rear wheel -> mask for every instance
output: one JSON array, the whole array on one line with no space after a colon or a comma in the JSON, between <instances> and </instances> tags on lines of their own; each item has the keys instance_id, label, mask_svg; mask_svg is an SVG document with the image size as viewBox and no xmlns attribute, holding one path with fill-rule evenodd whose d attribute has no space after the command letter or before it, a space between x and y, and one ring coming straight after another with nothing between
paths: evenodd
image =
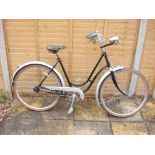
<instances>
[{"instance_id":1,"label":"rear wheel","mask_svg":"<svg viewBox=\"0 0 155 155\"><path fill-rule=\"evenodd\" d=\"M55 106L58 102L61 96L47 92L39 91L38 87L37 87L43 78L50 72L51 68L48 67L40 64L32 64L22 68L18 73L15 79L14 90L16 94L17 98L23 105L32 110L37 111L42 111L47 110ZM54 86L61 87L62 85L62 83L58 75L53 71L48 75L48 76L44 82L43 81L42 86Z\"/></svg>"},{"instance_id":2,"label":"rear wheel","mask_svg":"<svg viewBox=\"0 0 155 155\"><path fill-rule=\"evenodd\" d=\"M119 87L126 95L124 95L117 89L112 80L111 75L108 75L103 81L100 86L99 91L99 99L102 106L107 112L114 116L119 117L126 117L131 116L140 111L143 107L147 101L148 97L148 93L149 89L148 88L148 84L146 80L142 74L137 71L129 69L130 68L125 68L123 69L122 69L115 71L114 75L116 80ZM135 87L133 83L133 82L135 82Z\"/></svg>"}]
</instances>

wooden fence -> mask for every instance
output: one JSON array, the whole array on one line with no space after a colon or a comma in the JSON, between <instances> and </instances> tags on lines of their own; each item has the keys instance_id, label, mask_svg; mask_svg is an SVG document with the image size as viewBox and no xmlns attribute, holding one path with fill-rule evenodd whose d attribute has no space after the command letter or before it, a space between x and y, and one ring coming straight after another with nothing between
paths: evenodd
<instances>
[{"instance_id":1,"label":"wooden fence","mask_svg":"<svg viewBox=\"0 0 155 155\"><path fill-rule=\"evenodd\" d=\"M108 54L113 66L117 65L121 65L131 67L133 66L134 59L137 40L139 29L140 20L3 20L4 26L5 38L8 62L10 75L12 77L13 72L16 70L16 66L32 60L37 60L44 61L53 65L55 61L55 55L48 53L45 49L47 45L54 44L60 45L62 44L67 46L67 48L59 53L64 61L64 64L69 75L72 81L80 80L82 82L86 78L87 78L91 70L95 64L101 52L98 45L94 45L89 43L85 36L89 33L97 30L102 33L106 41L112 35L117 35L120 39L120 45L108 48ZM146 36L143 53L141 66L140 70L146 77L149 82L151 91L152 93L155 86L155 20L148 20L148 24L147 29ZM1 66L0 69L0 88L4 88L2 77ZM96 84L98 80L97 79L95 83L91 89L88 94L94 94ZM103 61L101 65L105 64Z\"/></svg>"}]
</instances>

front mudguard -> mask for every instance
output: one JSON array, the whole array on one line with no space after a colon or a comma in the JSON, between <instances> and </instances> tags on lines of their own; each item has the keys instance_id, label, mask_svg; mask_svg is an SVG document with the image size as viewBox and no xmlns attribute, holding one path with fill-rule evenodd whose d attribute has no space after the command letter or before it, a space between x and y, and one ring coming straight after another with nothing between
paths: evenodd
<instances>
[{"instance_id":1,"label":"front mudguard","mask_svg":"<svg viewBox=\"0 0 155 155\"><path fill-rule=\"evenodd\" d=\"M123 66L115 66L117 67L112 67L108 69L110 70L106 72L100 79L97 85L96 90L96 95L95 93L96 101L97 105L100 106L101 104L101 102L99 98L99 92L100 94L99 90L100 92L100 87L101 85L104 81L110 74L111 71L116 72L114 71L120 70L124 68Z\"/></svg>"}]
</instances>

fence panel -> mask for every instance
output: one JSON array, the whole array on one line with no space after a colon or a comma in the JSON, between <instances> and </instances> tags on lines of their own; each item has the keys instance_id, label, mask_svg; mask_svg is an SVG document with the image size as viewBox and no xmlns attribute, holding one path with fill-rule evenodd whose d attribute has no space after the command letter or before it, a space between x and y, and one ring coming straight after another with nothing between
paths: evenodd
<instances>
[{"instance_id":1,"label":"fence panel","mask_svg":"<svg viewBox=\"0 0 155 155\"><path fill-rule=\"evenodd\" d=\"M39 60L44 61L48 63L54 64L55 60L55 56L53 54L46 52L46 46L50 44L62 44L67 46L67 48L59 53L62 58L67 71L72 81L80 80L80 82L84 81L85 77L86 79L98 58L101 52L99 46L91 44L85 36L89 33L98 30L104 35L106 42L111 35L116 35L120 37L120 45L108 48L108 54L113 66L117 65L132 66L134 58L137 36L139 25L139 20L5 20L4 22L6 35L7 51L9 67L11 74L15 71L17 65L21 64L28 61L35 60ZM97 81L97 80L88 94L94 94L95 88ZM103 61L100 67L104 65Z\"/></svg>"},{"instance_id":2,"label":"fence panel","mask_svg":"<svg viewBox=\"0 0 155 155\"><path fill-rule=\"evenodd\" d=\"M151 94L153 94L153 91L155 87L155 20L148 20L147 30L146 35L143 54L141 65L141 71L145 76L147 79L149 83Z\"/></svg>"}]
</instances>

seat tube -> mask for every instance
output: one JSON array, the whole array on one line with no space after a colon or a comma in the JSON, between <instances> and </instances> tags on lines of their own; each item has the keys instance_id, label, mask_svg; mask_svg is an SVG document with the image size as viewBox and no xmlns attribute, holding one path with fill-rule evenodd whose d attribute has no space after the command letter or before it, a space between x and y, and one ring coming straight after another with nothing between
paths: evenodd
<instances>
[{"instance_id":1,"label":"seat tube","mask_svg":"<svg viewBox=\"0 0 155 155\"><path fill-rule=\"evenodd\" d=\"M69 85L70 87L71 85L71 83L68 76L66 71L64 67L61 59L59 58L58 57L60 64L60 65L63 71Z\"/></svg>"}]
</instances>

